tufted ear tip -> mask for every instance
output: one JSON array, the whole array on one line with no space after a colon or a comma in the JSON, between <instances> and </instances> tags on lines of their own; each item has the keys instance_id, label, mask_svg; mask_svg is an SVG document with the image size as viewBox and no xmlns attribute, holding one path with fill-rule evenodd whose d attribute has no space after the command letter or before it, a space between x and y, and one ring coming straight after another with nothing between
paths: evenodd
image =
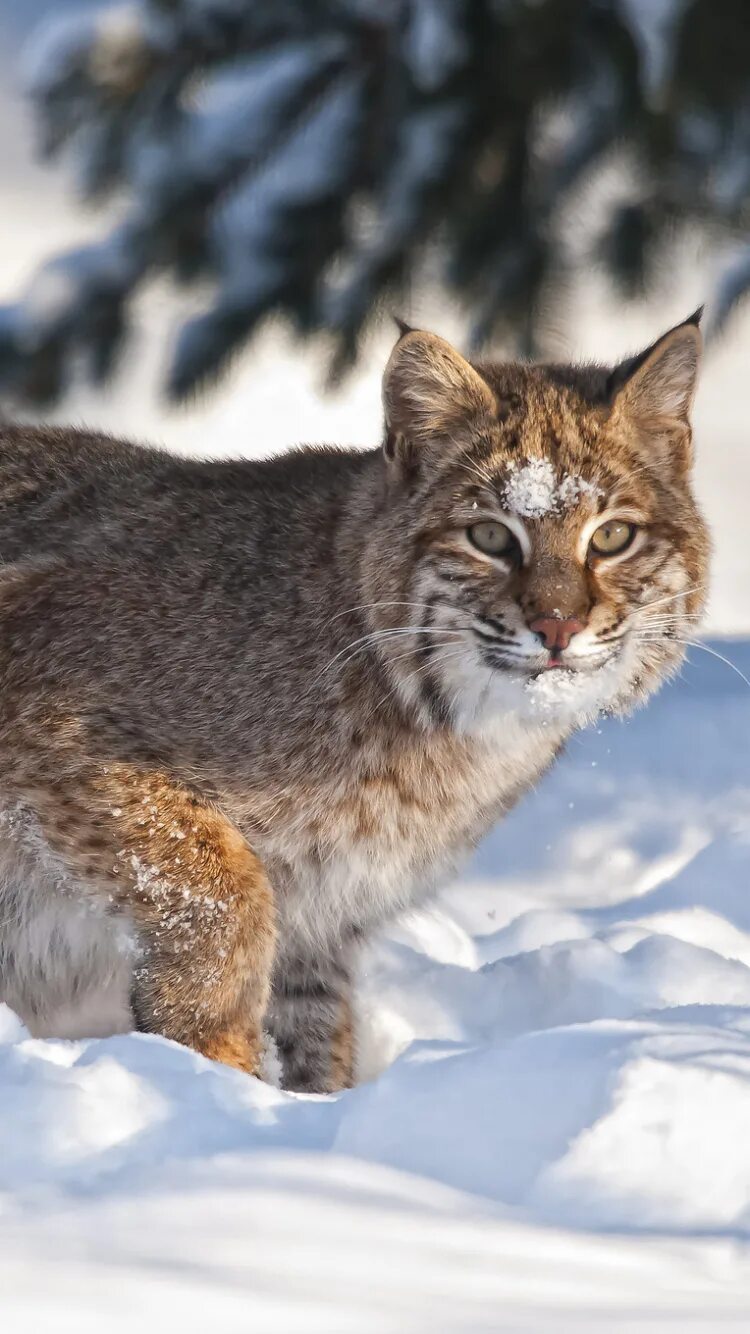
<instances>
[{"instance_id":1,"label":"tufted ear tip","mask_svg":"<svg viewBox=\"0 0 750 1334\"><path fill-rule=\"evenodd\" d=\"M398 341L410 333L415 332L414 328L396 314L392 313L391 317L397 327L399 336Z\"/></svg>"}]
</instances>

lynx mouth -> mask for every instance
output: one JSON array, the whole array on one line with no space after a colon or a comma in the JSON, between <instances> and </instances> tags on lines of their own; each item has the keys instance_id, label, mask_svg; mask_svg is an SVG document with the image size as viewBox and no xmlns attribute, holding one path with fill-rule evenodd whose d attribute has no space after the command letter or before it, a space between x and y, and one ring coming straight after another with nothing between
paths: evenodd
<instances>
[{"instance_id":1,"label":"lynx mouth","mask_svg":"<svg viewBox=\"0 0 750 1334\"><path fill-rule=\"evenodd\" d=\"M594 676L611 662L616 655L609 653L596 656L591 662L584 662L566 661L560 658L550 660L539 669L530 673L533 679L546 676L554 670L556 676L566 675L572 678L586 676Z\"/></svg>"},{"instance_id":2,"label":"lynx mouth","mask_svg":"<svg viewBox=\"0 0 750 1334\"><path fill-rule=\"evenodd\" d=\"M594 676L618 656L617 649L607 649L584 658L569 655L564 652L542 652L532 655L510 652L506 649L494 648L490 649L483 642L480 646L481 656L486 665L497 671L525 680L534 680L551 675L559 677L577 678Z\"/></svg>"}]
</instances>

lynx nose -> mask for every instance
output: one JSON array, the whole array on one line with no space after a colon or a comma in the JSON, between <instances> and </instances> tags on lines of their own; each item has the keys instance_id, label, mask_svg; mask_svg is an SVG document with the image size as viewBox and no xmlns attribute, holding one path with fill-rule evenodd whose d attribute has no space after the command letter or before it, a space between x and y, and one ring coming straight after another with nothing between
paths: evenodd
<instances>
[{"instance_id":1,"label":"lynx nose","mask_svg":"<svg viewBox=\"0 0 750 1334\"><path fill-rule=\"evenodd\" d=\"M547 649L551 651L561 651L567 649L573 636L584 629L584 622L576 617L569 618L547 617L541 616L529 623L530 630L539 636Z\"/></svg>"}]
</instances>

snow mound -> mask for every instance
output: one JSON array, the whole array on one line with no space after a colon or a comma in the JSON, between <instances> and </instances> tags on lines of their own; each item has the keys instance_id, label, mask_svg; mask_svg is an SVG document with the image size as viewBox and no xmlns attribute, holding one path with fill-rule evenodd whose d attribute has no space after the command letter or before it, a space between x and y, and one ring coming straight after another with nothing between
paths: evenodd
<instances>
[{"instance_id":1,"label":"snow mound","mask_svg":"<svg viewBox=\"0 0 750 1334\"><path fill-rule=\"evenodd\" d=\"M5 1329L122 1330L147 1313L168 1328L203 1329L207 1311L216 1330L346 1331L593 1330L746 1328L750 1286L750 785L744 771L750 740L750 693L732 672L713 660L693 665L638 718L593 729L574 744L559 767L480 849L472 865L434 908L398 923L364 958L359 991L362 1084L331 1099L293 1095L212 1063L162 1039L131 1034L72 1042L31 1038L8 1009L0 1010L0 1275ZM748 672L750 643L721 648Z\"/></svg>"}]
</instances>

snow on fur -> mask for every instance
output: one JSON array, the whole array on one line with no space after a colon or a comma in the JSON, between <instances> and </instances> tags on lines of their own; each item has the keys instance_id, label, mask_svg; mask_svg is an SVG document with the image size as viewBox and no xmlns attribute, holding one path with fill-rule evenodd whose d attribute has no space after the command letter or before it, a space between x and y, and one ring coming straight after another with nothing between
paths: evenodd
<instances>
[{"instance_id":1,"label":"snow on fur","mask_svg":"<svg viewBox=\"0 0 750 1334\"><path fill-rule=\"evenodd\" d=\"M552 463L546 458L528 459L520 466L514 462L509 465L509 475L504 486L504 500L510 510L521 517L540 518L550 514L557 514L574 506L582 496L597 497L598 489L595 485L579 476L567 475L559 479Z\"/></svg>"}]
</instances>

